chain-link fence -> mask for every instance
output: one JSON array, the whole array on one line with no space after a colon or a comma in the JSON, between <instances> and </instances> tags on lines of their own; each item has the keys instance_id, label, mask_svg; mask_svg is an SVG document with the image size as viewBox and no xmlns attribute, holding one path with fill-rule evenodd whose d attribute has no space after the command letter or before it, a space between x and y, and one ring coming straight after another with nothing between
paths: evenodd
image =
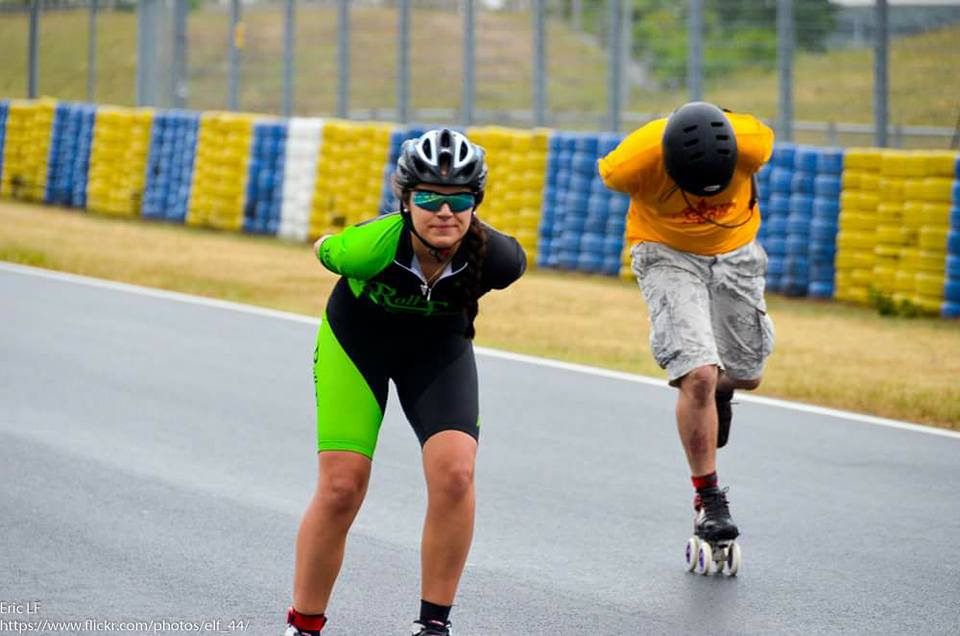
<instances>
[{"instance_id":1,"label":"chain-link fence","mask_svg":"<svg viewBox=\"0 0 960 636\"><path fill-rule=\"evenodd\" d=\"M629 129L690 99L703 98L733 109L753 112L776 124L781 138L811 143L943 147L954 144L960 111L960 8L955 3L919 6L845 0L287 0L144 0L125 2L98 0L0 0L0 35L7 51L0 77L1 96L49 95L59 99L302 115L324 115L461 124L545 125L573 129ZM886 120L886 136L876 125Z\"/></svg>"}]
</instances>

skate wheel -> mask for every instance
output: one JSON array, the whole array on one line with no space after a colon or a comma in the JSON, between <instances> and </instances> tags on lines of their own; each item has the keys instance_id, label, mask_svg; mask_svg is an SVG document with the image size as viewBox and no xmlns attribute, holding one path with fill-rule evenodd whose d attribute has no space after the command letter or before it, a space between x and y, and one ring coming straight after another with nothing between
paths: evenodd
<instances>
[{"instance_id":1,"label":"skate wheel","mask_svg":"<svg viewBox=\"0 0 960 636\"><path fill-rule=\"evenodd\" d=\"M695 571L704 576L712 574L715 570L715 563L713 559L713 551L709 543L703 540L700 544Z\"/></svg>"},{"instance_id":2,"label":"skate wheel","mask_svg":"<svg viewBox=\"0 0 960 636\"><path fill-rule=\"evenodd\" d=\"M736 542L732 542L728 547L726 557L726 568L728 576L736 576L740 569L742 560L741 550L739 544Z\"/></svg>"},{"instance_id":3,"label":"skate wheel","mask_svg":"<svg viewBox=\"0 0 960 636\"><path fill-rule=\"evenodd\" d=\"M691 572L697 567L699 551L700 544L699 540L696 536L692 536L687 543L685 553L685 559L687 570Z\"/></svg>"}]
</instances>

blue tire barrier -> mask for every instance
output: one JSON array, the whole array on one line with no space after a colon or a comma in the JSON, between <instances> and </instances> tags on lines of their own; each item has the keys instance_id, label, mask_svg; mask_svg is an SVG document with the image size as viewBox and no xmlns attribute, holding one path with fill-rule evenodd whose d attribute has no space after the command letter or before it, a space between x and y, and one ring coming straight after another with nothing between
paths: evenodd
<instances>
[{"instance_id":1,"label":"blue tire barrier","mask_svg":"<svg viewBox=\"0 0 960 636\"><path fill-rule=\"evenodd\" d=\"M622 240L625 232L626 222L625 218L621 217L608 217L606 229L607 234L620 240Z\"/></svg>"},{"instance_id":2,"label":"blue tire barrier","mask_svg":"<svg viewBox=\"0 0 960 636\"><path fill-rule=\"evenodd\" d=\"M810 224L810 236L813 241L828 242L832 244L835 240L839 229L839 225L836 219L832 220L825 220L815 216Z\"/></svg>"},{"instance_id":3,"label":"blue tire barrier","mask_svg":"<svg viewBox=\"0 0 960 636\"><path fill-rule=\"evenodd\" d=\"M629 195L617 192L612 194L609 201L610 210L610 214L616 215L624 218L629 209L630 203L630 199Z\"/></svg>"},{"instance_id":4,"label":"blue tire barrier","mask_svg":"<svg viewBox=\"0 0 960 636\"><path fill-rule=\"evenodd\" d=\"M814 196L804 193L795 193L790 196L789 203L789 215L796 217L804 217L809 218L813 215L814 203Z\"/></svg>"},{"instance_id":5,"label":"blue tire barrier","mask_svg":"<svg viewBox=\"0 0 960 636\"><path fill-rule=\"evenodd\" d=\"M816 173L820 154L820 149L816 147L806 146L798 146L795 153L793 166L795 170L810 173Z\"/></svg>"},{"instance_id":6,"label":"blue tire barrier","mask_svg":"<svg viewBox=\"0 0 960 636\"><path fill-rule=\"evenodd\" d=\"M593 216L607 218L609 206L609 197L603 193L594 193L589 196L586 207L588 216Z\"/></svg>"},{"instance_id":7,"label":"blue tire barrier","mask_svg":"<svg viewBox=\"0 0 960 636\"><path fill-rule=\"evenodd\" d=\"M763 247L770 257L783 257L786 253L786 239L781 237L768 237Z\"/></svg>"},{"instance_id":8,"label":"blue tire barrier","mask_svg":"<svg viewBox=\"0 0 960 636\"><path fill-rule=\"evenodd\" d=\"M840 175L828 174L819 174L814 178L813 191L816 196L831 200L836 200L840 195L842 188L842 183Z\"/></svg>"},{"instance_id":9,"label":"blue tire barrier","mask_svg":"<svg viewBox=\"0 0 960 636\"><path fill-rule=\"evenodd\" d=\"M942 304L941 316L945 318L960 318L960 303L946 302Z\"/></svg>"},{"instance_id":10,"label":"blue tire barrier","mask_svg":"<svg viewBox=\"0 0 960 636\"><path fill-rule=\"evenodd\" d=\"M834 283L828 282L815 281L810 283L808 287L808 295L813 298L826 299L830 299L834 297L835 289Z\"/></svg>"},{"instance_id":11,"label":"blue tire barrier","mask_svg":"<svg viewBox=\"0 0 960 636\"><path fill-rule=\"evenodd\" d=\"M567 186L568 195L573 194L587 199L590 194L592 177L577 174L572 174ZM584 205L586 205L586 201L584 201Z\"/></svg>"},{"instance_id":12,"label":"blue tire barrier","mask_svg":"<svg viewBox=\"0 0 960 636\"><path fill-rule=\"evenodd\" d=\"M947 256L945 270L948 277L953 279L960 280L960 254L951 254Z\"/></svg>"},{"instance_id":13,"label":"blue tire barrier","mask_svg":"<svg viewBox=\"0 0 960 636\"><path fill-rule=\"evenodd\" d=\"M621 262L619 255L615 256L608 256L603 259L602 272L603 274L611 276L618 276L620 272Z\"/></svg>"},{"instance_id":14,"label":"blue tire barrier","mask_svg":"<svg viewBox=\"0 0 960 636\"><path fill-rule=\"evenodd\" d=\"M948 234L947 249L948 253L955 254L960 254L960 227L955 226Z\"/></svg>"},{"instance_id":15,"label":"blue tire barrier","mask_svg":"<svg viewBox=\"0 0 960 636\"><path fill-rule=\"evenodd\" d=\"M811 222L810 217L803 216L799 216L791 214L787 219L787 232L788 238L794 237L801 238L806 242L811 233Z\"/></svg>"},{"instance_id":16,"label":"blue tire barrier","mask_svg":"<svg viewBox=\"0 0 960 636\"><path fill-rule=\"evenodd\" d=\"M950 226L954 229L960 229L960 202L955 202L953 206L950 211Z\"/></svg>"},{"instance_id":17,"label":"blue tire barrier","mask_svg":"<svg viewBox=\"0 0 960 636\"><path fill-rule=\"evenodd\" d=\"M597 172L596 163L597 159L596 155L582 153L574 153L572 161L572 167L575 173L591 177Z\"/></svg>"},{"instance_id":18,"label":"blue tire barrier","mask_svg":"<svg viewBox=\"0 0 960 636\"><path fill-rule=\"evenodd\" d=\"M954 175L956 179L960 179L960 157L959 155L955 163L955 175Z\"/></svg>"},{"instance_id":19,"label":"blue tire barrier","mask_svg":"<svg viewBox=\"0 0 960 636\"><path fill-rule=\"evenodd\" d=\"M606 230L606 224L607 220L605 215L598 215L588 214L585 220L584 231L587 233L600 234L604 234Z\"/></svg>"},{"instance_id":20,"label":"blue tire barrier","mask_svg":"<svg viewBox=\"0 0 960 636\"><path fill-rule=\"evenodd\" d=\"M598 254L586 252L581 252L581 253L577 260L577 269L589 273L600 273L602 269L604 258L602 254Z\"/></svg>"},{"instance_id":21,"label":"blue tire barrier","mask_svg":"<svg viewBox=\"0 0 960 636\"><path fill-rule=\"evenodd\" d=\"M603 253L608 256L616 256L618 259L623 249L623 239L622 235L614 235L606 234L604 240L603 249Z\"/></svg>"},{"instance_id":22,"label":"blue tire barrier","mask_svg":"<svg viewBox=\"0 0 960 636\"><path fill-rule=\"evenodd\" d=\"M576 270L578 266L579 253L575 252L561 251L558 256L557 261L557 267L566 270Z\"/></svg>"},{"instance_id":23,"label":"blue tire barrier","mask_svg":"<svg viewBox=\"0 0 960 636\"><path fill-rule=\"evenodd\" d=\"M797 149L796 145L789 143L782 143L774 145L771 161L776 167L784 167L792 170L794 166L795 157Z\"/></svg>"},{"instance_id":24,"label":"blue tire barrier","mask_svg":"<svg viewBox=\"0 0 960 636\"><path fill-rule=\"evenodd\" d=\"M829 148L820 148L816 170L819 174L842 175L844 164L844 151L840 148L831 147Z\"/></svg>"},{"instance_id":25,"label":"blue tire barrier","mask_svg":"<svg viewBox=\"0 0 960 636\"><path fill-rule=\"evenodd\" d=\"M579 248L582 253L586 253L603 254L605 237L599 233L584 233L581 239Z\"/></svg>"},{"instance_id":26,"label":"blue tire barrier","mask_svg":"<svg viewBox=\"0 0 960 636\"><path fill-rule=\"evenodd\" d=\"M828 219L838 219L840 211L840 203L838 199L830 199L817 196L814 200L813 207L813 213L814 217Z\"/></svg>"},{"instance_id":27,"label":"blue tire barrier","mask_svg":"<svg viewBox=\"0 0 960 636\"><path fill-rule=\"evenodd\" d=\"M569 183L571 175L570 170L559 166L556 175L556 181L553 185L556 187L558 194L565 192L569 189Z\"/></svg>"},{"instance_id":28,"label":"blue tire barrier","mask_svg":"<svg viewBox=\"0 0 960 636\"><path fill-rule=\"evenodd\" d=\"M790 199L789 194L783 193L775 193L771 195L767 208L767 212L769 216L787 216L790 211Z\"/></svg>"},{"instance_id":29,"label":"blue tire barrier","mask_svg":"<svg viewBox=\"0 0 960 636\"><path fill-rule=\"evenodd\" d=\"M816 176L815 173L807 172L795 171L791 179L791 186L790 190L792 194L801 194L812 195L814 192L814 188Z\"/></svg>"},{"instance_id":30,"label":"blue tire barrier","mask_svg":"<svg viewBox=\"0 0 960 636\"><path fill-rule=\"evenodd\" d=\"M810 275L810 268L809 261L805 254L790 255L788 251L788 255L784 260L784 274L799 279L808 280Z\"/></svg>"},{"instance_id":31,"label":"blue tire barrier","mask_svg":"<svg viewBox=\"0 0 960 636\"><path fill-rule=\"evenodd\" d=\"M588 133L582 133L575 135L574 148L576 152L586 154L592 156L595 161L598 156L599 143L597 135Z\"/></svg>"},{"instance_id":32,"label":"blue tire barrier","mask_svg":"<svg viewBox=\"0 0 960 636\"><path fill-rule=\"evenodd\" d=\"M770 179L770 184L771 194L781 194L790 195L792 188L793 170L776 166L772 171Z\"/></svg>"},{"instance_id":33,"label":"blue tire barrier","mask_svg":"<svg viewBox=\"0 0 960 636\"><path fill-rule=\"evenodd\" d=\"M806 279L797 278L787 275L785 275L782 280L780 292L789 297L801 297L806 296L809 283Z\"/></svg>"},{"instance_id":34,"label":"blue tire barrier","mask_svg":"<svg viewBox=\"0 0 960 636\"><path fill-rule=\"evenodd\" d=\"M960 280L950 279L945 283L944 292L944 297L949 302L956 303L960 303Z\"/></svg>"},{"instance_id":35,"label":"blue tire barrier","mask_svg":"<svg viewBox=\"0 0 960 636\"><path fill-rule=\"evenodd\" d=\"M611 197L611 191L603 184L602 180L597 174L593 175L590 187L590 192L591 196L603 196L608 202Z\"/></svg>"},{"instance_id":36,"label":"blue tire barrier","mask_svg":"<svg viewBox=\"0 0 960 636\"><path fill-rule=\"evenodd\" d=\"M583 233L579 230L566 230L561 233L560 238L556 245L556 249L561 253L565 252L578 253L580 250L580 244Z\"/></svg>"},{"instance_id":37,"label":"blue tire barrier","mask_svg":"<svg viewBox=\"0 0 960 636\"><path fill-rule=\"evenodd\" d=\"M831 283L834 281L836 271L832 264L815 264L810 266L809 273L810 271L809 278L811 282L827 282Z\"/></svg>"},{"instance_id":38,"label":"blue tire barrier","mask_svg":"<svg viewBox=\"0 0 960 636\"><path fill-rule=\"evenodd\" d=\"M766 228L765 232L767 237L781 237L787 234L788 221L789 217L788 215L778 215L763 220L762 227Z\"/></svg>"}]
</instances>

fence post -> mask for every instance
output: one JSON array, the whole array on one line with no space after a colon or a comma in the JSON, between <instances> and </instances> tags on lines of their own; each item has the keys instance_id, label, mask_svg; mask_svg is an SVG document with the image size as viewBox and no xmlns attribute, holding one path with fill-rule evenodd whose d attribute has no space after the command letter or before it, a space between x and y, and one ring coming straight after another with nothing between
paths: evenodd
<instances>
[{"instance_id":1,"label":"fence post","mask_svg":"<svg viewBox=\"0 0 960 636\"><path fill-rule=\"evenodd\" d=\"M474 116L475 86L475 39L476 21L474 0L461 0L461 5L463 24L463 79L461 113L461 125L467 127L473 124Z\"/></svg>"},{"instance_id":2,"label":"fence post","mask_svg":"<svg viewBox=\"0 0 960 636\"><path fill-rule=\"evenodd\" d=\"M340 118L349 118L350 70L350 36L349 13L349 0L339 0L337 10L337 52L338 74L336 110L336 116Z\"/></svg>"},{"instance_id":3,"label":"fence post","mask_svg":"<svg viewBox=\"0 0 960 636\"><path fill-rule=\"evenodd\" d=\"M888 127L889 123L888 104L888 65L889 45L887 0L876 0L875 15L876 19L875 40L874 93L875 145L879 147L886 147L888 143Z\"/></svg>"},{"instance_id":4,"label":"fence post","mask_svg":"<svg viewBox=\"0 0 960 636\"><path fill-rule=\"evenodd\" d=\"M97 34L97 24L98 0L90 0L88 19L88 39L87 62L87 76L86 99L88 103L93 103L95 99L97 73L96 68Z\"/></svg>"},{"instance_id":5,"label":"fence post","mask_svg":"<svg viewBox=\"0 0 960 636\"><path fill-rule=\"evenodd\" d=\"M38 61L40 6L40 0L32 0L30 9L29 28L28 51L28 65L27 94L29 99L36 99L38 95Z\"/></svg>"},{"instance_id":6,"label":"fence post","mask_svg":"<svg viewBox=\"0 0 960 636\"><path fill-rule=\"evenodd\" d=\"M546 125L546 88L547 82L546 59L545 16L545 0L534 0L533 5L534 39L534 56L533 67L534 71L533 122L535 126L541 127Z\"/></svg>"},{"instance_id":7,"label":"fence post","mask_svg":"<svg viewBox=\"0 0 960 636\"><path fill-rule=\"evenodd\" d=\"M778 136L781 141L793 141L793 61L795 49L795 30L793 8L793 0L778 0L777 9L778 61L778 79L779 93L778 116Z\"/></svg>"},{"instance_id":8,"label":"fence post","mask_svg":"<svg viewBox=\"0 0 960 636\"><path fill-rule=\"evenodd\" d=\"M398 122L406 124L410 118L409 106L410 64L410 0L398 0L397 51L396 105Z\"/></svg>"},{"instance_id":9,"label":"fence post","mask_svg":"<svg viewBox=\"0 0 960 636\"><path fill-rule=\"evenodd\" d=\"M687 75L687 88L690 101L702 101L704 96L703 83L704 72L703 67L703 43L704 37L703 0L689 0L688 8L687 33L688 46Z\"/></svg>"},{"instance_id":10,"label":"fence post","mask_svg":"<svg viewBox=\"0 0 960 636\"><path fill-rule=\"evenodd\" d=\"M295 0L285 0L284 42L283 57L283 89L282 112L283 117L287 118L291 117L293 111L294 91L294 62L295 40Z\"/></svg>"},{"instance_id":11,"label":"fence post","mask_svg":"<svg viewBox=\"0 0 960 636\"><path fill-rule=\"evenodd\" d=\"M240 0L230 0L230 18L231 22L229 48L228 76L228 110L235 111L239 109L240 60L240 49L243 43L244 34L241 19L241 9Z\"/></svg>"},{"instance_id":12,"label":"fence post","mask_svg":"<svg viewBox=\"0 0 960 636\"><path fill-rule=\"evenodd\" d=\"M137 11L137 63L136 86L136 106L152 106L157 104L157 69L156 65L157 49L157 0L140 0Z\"/></svg>"},{"instance_id":13,"label":"fence post","mask_svg":"<svg viewBox=\"0 0 960 636\"><path fill-rule=\"evenodd\" d=\"M608 52L607 95L607 129L613 132L619 131L621 124L621 115L623 72L623 50L621 33L623 0L608 0L608 40L607 44Z\"/></svg>"},{"instance_id":14,"label":"fence post","mask_svg":"<svg viewBox=\"0 0 960 636\"><path fill-rule=\"evenodd\" d=\"M172 87L172 104L174 108L186 108L188 91L187 74L187 49L188 45L187 30L188 10L189 12L188 0L174 0L173 33L173 67L171 75Z\"/></svg>"}]
</instances>

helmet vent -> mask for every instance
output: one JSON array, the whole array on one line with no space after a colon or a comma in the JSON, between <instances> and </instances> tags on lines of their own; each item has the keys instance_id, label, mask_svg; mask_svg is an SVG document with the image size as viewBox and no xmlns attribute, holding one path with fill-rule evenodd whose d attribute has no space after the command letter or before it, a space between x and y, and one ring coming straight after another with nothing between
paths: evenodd
<instances>
[{"instance_id":1,"label":"helmet vent","mask_svg":"<svg viewBox=\"0 0 960 636\"><path fill-rule=\"evenodd\" d=\"M705 153L701 152L698 152L691 154L689 158L691 162L692 161L697 161L703 158L705 154Z\"/></svg>"},{"instance_id":2,"label":"helmet vent","mask_svg":"<svg viewBox=\"0 0 960 636\"><path fill-rule=\"evenodd\" d=\"M725 148L717 149L717 153L725 156L730 155L730 150Z\"/></svg>"},{"instance_id":3,"label":"helmet vent","mask_svg":"<svg viewBox=\"0 0 960 636\"><path fill-rule=\"evenodd\" d=\"M718 135L717 134L716 139L722 141L727 141L730 139L729 135L723 135Z\"/></svg>"},{"instance_id":4,"label":"helmet vent","mask_svg":"<svg viewBox=\"0 0 960 636\"><path fill-rule=\"evenodd\" d=\"M425 139L423 143L423 151L426 156L431 157L433 154L432 145L429 139Z\"/></svg>"},{"instance_id":5,"label":"helmet vent","mask_svg":"<svg viewBox=\"0 0 960 636\"><path fill-rule=\"evenodd\" d=\"M684 133L689 133L697 129L699 127L696 125L692 125L686 127L682 129Z\"/></svg>"},{"instance_id":6,"label":"helmet vent","mask_svg":"<svg viewBox=\"0 0 960 636\"><path fill-rule=\"evenodd\" d=\"M466 144L461 144L460 147L459 156L459 160L462 161L467 157L468 152L468 148Z\"/></svg>"},{"instance_id":7,"label":"helmet vent","mask_svg":"<svg viewBox=\"0 0 960 636\"><path fill-rule=\"evenodd\" d=\"M699 143L699 139L694 138L685 142L684 143L684 147L687 148L694 146L695 146Z\"/></svg>"},{"instance_id":8,"label":"helmet vent","mask_svg":"<svg viewBox=\"0 0 960 636\"><path fill-rule=\"evenodd\" d=\"M711 127L717 128L724 127L724 122L720 121L715 121L711 122Z\"/></svg>"}]
</instances>

